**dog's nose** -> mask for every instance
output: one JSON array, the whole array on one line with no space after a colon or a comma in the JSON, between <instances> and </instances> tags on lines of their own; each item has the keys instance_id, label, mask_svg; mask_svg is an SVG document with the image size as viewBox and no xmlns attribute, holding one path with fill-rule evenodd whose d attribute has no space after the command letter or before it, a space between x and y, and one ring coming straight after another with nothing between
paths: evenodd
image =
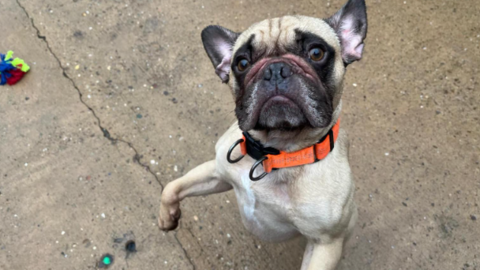
<instances>
[{"instance_id":1,"label":"dog's nose","mask_svg":"<svg viewBox=\"0 0 480 270\"><path fill-rule=\"evenodd\" d=\"M276 62L278 63L273 63L271 64L265 69L264 74L264 80L270 81L273 82L280 82L289 77L293 74L291 69L289 65L286 64L281 62Z\"/></svg>"}]
</instances>

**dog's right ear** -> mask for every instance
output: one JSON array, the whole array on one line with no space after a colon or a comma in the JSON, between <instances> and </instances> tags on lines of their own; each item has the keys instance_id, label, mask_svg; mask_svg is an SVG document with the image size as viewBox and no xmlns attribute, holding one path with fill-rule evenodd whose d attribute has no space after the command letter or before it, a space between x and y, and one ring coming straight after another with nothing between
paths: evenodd
<instances>
[{"instance_id":1,"label":"dog's right ear","mask_svg":"<svg viewBox=\"0 0 480 270\"><path fill-rule=\"evenodd\" d=\"M364 46L364 39L366 38L367 30L367 17L365 0L348 0L348 2L334 15L326 20L326 21L336 32L340 40L342 48L342 57L346 65L361 59L362 57Z\"/></svg>"},{"instance_id":2,"label":"dog's right ear","mask_svg":"<svg viewBox=\"0 0 480 270\"><path fill-rule=\"evenodd\" d=\"M220 26L209 26L204 29L201 34L202 39L204 47L211 61L214 66L216 74L221 78L223 83L227 83L229 79L230 67L231 63L232 53L233 47L237 39L240 34L227 29Z\"/></svg>"}]
</instances>

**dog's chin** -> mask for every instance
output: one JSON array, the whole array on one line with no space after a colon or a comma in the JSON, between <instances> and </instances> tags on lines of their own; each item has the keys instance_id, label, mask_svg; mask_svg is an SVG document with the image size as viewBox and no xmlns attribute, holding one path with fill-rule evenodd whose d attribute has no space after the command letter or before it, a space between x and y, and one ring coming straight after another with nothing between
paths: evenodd
<instances>
[{"instance_id":1,"label":"dog's chin","mask_svg":"<svg viewBox=\"0 0 480 270\"><path fill-rule=\"evenodd\" d=\"M258 120L254 128L256 130L283 130L287 131L299 129L309 125L308 119L298 105L294 102L288 98L283 96L276 96L269 99L261 108L258 116Z\"/></svg>"}]
</instances>

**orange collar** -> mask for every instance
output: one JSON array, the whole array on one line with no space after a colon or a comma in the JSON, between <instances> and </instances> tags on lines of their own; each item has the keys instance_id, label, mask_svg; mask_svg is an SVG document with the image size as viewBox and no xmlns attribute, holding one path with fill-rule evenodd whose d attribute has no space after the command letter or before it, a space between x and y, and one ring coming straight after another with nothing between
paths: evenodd
<instances>
[{"instance_id":1,"label":"orange collar","mask_svg":"<svg viewBox=\"0 0 480 270\"><path fill-rule=\"evenodd\" d=\"M336 123L318 143L298 151L289 153L269 147L265 147L259 142L253 139L248 132L243 132L243 137L233 144L230 148L227 155L227 160L231 163L235 163L239 161L247 154L256 160L257 160L252 167L249 175L251 180L256 181L260 180L273 170L284 168L304 165L314 163L325 158L333 149L338 136L340 122L339 118ZM242 155L242 156L234 160L230 158L233 150L239 143ZM254 171L261 163L265 172L261 175L257 177L253 176Z\"/></svg>"}]
</instances>

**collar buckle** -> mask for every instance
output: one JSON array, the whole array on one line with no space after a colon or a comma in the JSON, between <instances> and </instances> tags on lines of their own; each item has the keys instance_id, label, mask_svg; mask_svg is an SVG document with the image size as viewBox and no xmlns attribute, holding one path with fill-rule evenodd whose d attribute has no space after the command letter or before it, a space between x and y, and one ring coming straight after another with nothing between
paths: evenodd
<instances>
[{"instance_id":1,"label":"collar buckle","mask_svg":"<svg viewBox=\"0 0 480 270\"><path fill-rule=\"evenodd\" d=\"M249 175L249 176L252 181L256 181L260 180L265 177L268 173L267 172L263 172L260 176L254 177L254 172L259 165L262 164L262 165L265 169L263 162L269 158L265 156L263 156L263 157L255 162L251 168Z\"/></svg>"},{"instance_id":2,"label":"collar buckle","mask_svg":"<svg viewBox=\"0 0 480 270\"><path fill-rule=\"evenodd\" d=\"M233 160L231 159L231 155L233 151L236 147L237 145L245 143L245 141L242 137L242 139L237 140L229 149L227 153L227 161L232 164L239 162L245 155L242 150L242 156L238 157L238 158Z\"/></svg>"}]
</instances>

